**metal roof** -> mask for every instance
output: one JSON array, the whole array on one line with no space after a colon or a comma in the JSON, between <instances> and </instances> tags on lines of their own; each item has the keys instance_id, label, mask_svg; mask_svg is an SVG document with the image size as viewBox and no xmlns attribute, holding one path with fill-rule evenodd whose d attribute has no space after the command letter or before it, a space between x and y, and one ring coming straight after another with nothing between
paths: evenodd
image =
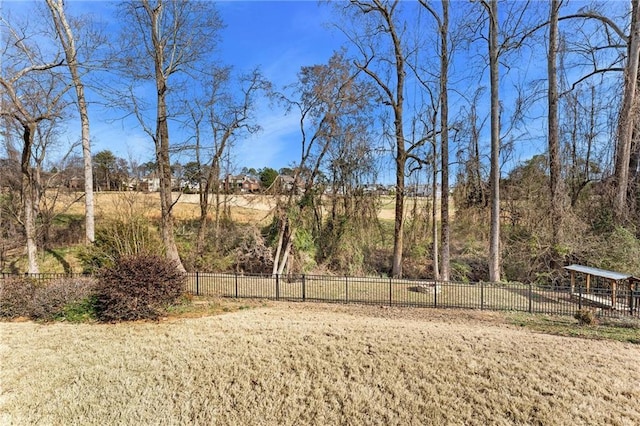
<instances>
[{"instance_id":1,"label":"metal roof","mask_svg":"<svg viewBox=\"0 0 640 426\"><path fill-rule=\"evenodd\" d=\"M616 281L621 280L626 280L633 277L631 274L627 274L590 267L576 264L572 264L572 265L564 267L564 269L583 273Z\"/></svg>"}]
</instances>

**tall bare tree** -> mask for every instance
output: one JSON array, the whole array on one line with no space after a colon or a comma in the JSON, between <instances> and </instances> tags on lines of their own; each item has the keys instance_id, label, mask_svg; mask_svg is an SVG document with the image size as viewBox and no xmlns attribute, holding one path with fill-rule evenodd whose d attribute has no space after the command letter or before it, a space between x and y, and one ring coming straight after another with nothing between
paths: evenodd
<instances>
[{"instance_id":1,"label":"tall bare tree","mask_svg":"<svg viewBox=\"0 0 640 426\"><path fill-rule=\"evenodd\" d=\"M552 237L552 249L555 254L553 258L557 258L557 249L562 240L562 227L564 202L563 198L561 168L559 130L558 104L559 98L558 92L557 63L559 41L558 32L558 20L562 0L550 0L549 41L547 59L548 87L547 93L548 101L548 142L550 177L550 194Z\"/></svg>"},{"instance_id":2,"label":"tall bare tree","mask_svg":"<svg viewBox=\"0 0 640 426\"><path fill-rule=\"evenodd\" d=\"M139 102L133 98L136 113L146 132L154 142L160 185L161 223L161 234L167 257L182 266L173 231L173 219L172 178L170 158L169 121L170 117L168 96L177 86L179 82L178 77L202 63L202 59L215 45L217 33L222 24L215 9L211 3L175 0L142 0L123 3L121 16L125 22L123 26L123 45L120 53L124 72L130 75L134 81L153 81L156 95L155 110L155 126L146 126Z\"/></svg>"},{"instance_id":3,"label":"tall bare tree","mask_svg":"<svg viewBox=\"0 0 640 426\"><path fill-rule=\"evenodd\" d=\"M22 150L20 162L21 178L21 190L23 214L22 221L25 233L29 273L39 273L39 267L37 257L37 229L36 225L38 195L42 189L37 187L39 182L32 166L34 144L38 126L45 121L54 121L61 117L61 113L65 106L64 96L68 88L61 79L61 75L53 70L64 63L59 54L51 61L44 61L42 52L32 39L37 33L27 33L29 27L22 27L19 31L3 19L0 19L2 39L4 43L2 53L4 65L0 74L1 104L0 114L14 121L20 130L22 139Z\"/></svg>"},{"instance_id":4,"label":"tall bare tree","mask_svg":"<svg viewBox=\"0 0 640 426\"><path fill-rule=\"evenodd\" d=\"M493 283L501 280L500 228L500 109L499 84L499 56L500 52L499 33L499 23L498 4L497 0L481 1L489 16L489 60L491 103L491 152L489 185L490 189L490 231L489 254L489 278Z\"/></svg>"},{"instance_id":5,"label":"tall bare tree","mask_svg":"<svg viewBox=\"0 0 640 426\"><path fill-rule=\"evenodd\" d=\"M638 111L638 91L640 76L638 72L640 52L640 0L630 0L629 33L625 33L625 28L610 17L594 8L588 8L582 9L576 13L560 17L558 21L571 20L578 22L595 22L599 24L600 36L595 33L586 35L585 39L579 47L579 53L592 62L593 70L588 72L572 84L572 89L576 88L580 83L595 76L611 72L623 72L622 103L618 116L614 164L614 189L613 199L614 215L617 222L622 223L628 219L629 207L627 198L630 187L630 167L633 161L632 154L633 150L634 130L638 124L640 115ZM604 56L606 62L602 63L600 56ZM607 55L602 55L601 52L612 52ZM599 40L594 44L593 39Z\"/></svg>"},{"instance_id":6,"label":"tall bare tree","mask_svg":"<svg viewBox=\"0 0 640 426\"><path fill-rule=\"evenodd\" d=\"M615 185L614 212L619 221L625 220L629 209L627 202L627 196L629 188L629 167L632 149L634 128L640 120L638 116L640 115L638 88L638 71L640 59L640 0L632 0L630 33L628 38L627 61L624 71L624 79L623 102L621 108L617 134L618 138L616 152L614 178L615 176Z\"/></svg>"},{"instance_id":7,"label":"tall bare tree","mask_svg":"<svg viewBox=\"0 0 640 426\"><path fill-rule=\"evenodd\" d=\"M404 244L404 223L405 177L408 154L404 132L405 83L406 75L406 60L407 54L403 46L402 27L398 22L398 16L399 0L388 1L384 0L352 0L351 5L361 14L372 19L371 28L365 29L369 37L353 37L352 39L362 54L363 59L355 64L368 75L379 87L384 104L388 105L391 109L393 118L393 136L395 153L395 210L394 243L391 273L394 277L402 277L402 263ZM382 48L377 42L377 36L387 37L392 54L386 57L378 51ZM389 70L380 69L380 61L389 64ZM393 77L389 80L386 77L388 70Z\"/></svg>"},{"instance_id":8,"label":"tall bare tree","mask_svg":"<svg viewBox=\"0 0 640 426\"><path fill-rule=\"evenodd\" d=\"M440 44L440 49L438 53L440 63L439 82L439 91L440 95L439 104L440 115L441 181L441 243L440 247L441 253L440 259L441 273L440 279L448 282L450 274L450 241L449 204L449 116L448 83L450 55L449 40L449 0L441 0L442 12L441 16L426 0L419 1L425 7L437 22Z\"/></svg>"},{"instance_id":9,"label":"tall bare tree","mask_svg":"<svg viewBox=\"0 0 640 426\"><path fill-rule=\"evenodd\" d=\"M85 240L89 245L95 241L95 230L92 163L90 136L90 124L84 85L80 73L79 53L76 44L76 40L71 25L67 19L63 0L46 0L59 41L65 53L66 64L69 70L76 93L78 110L81 123L81 138L84 166L85 217Z\"/></svg>"}]
</instances>

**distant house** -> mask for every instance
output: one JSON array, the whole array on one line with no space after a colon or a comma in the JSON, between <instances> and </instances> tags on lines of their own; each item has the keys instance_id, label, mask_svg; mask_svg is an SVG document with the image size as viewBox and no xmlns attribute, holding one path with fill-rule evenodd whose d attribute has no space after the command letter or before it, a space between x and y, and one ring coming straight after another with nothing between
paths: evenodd
<instances>
[{"instance_id":1,"label":"distant house","mask_svg":"<svg viewBox=\"0 0 640 426\"><path fill-rule=\"evenodd\" d=\"M158 175L155 171L146 176L142 178L138 183L138 190L145 192L156 192L160 190L160 180Z\"/></svg>"},{"instance_id":2,"label":"distant house","mask_svg":"<svg viewBox=\"0 0 640 426\"><path fill-rule=\"evenodd\" d=\"M246 175L233 175L229 174L220 182L221 190L228 193L255 193L260 191L261 187L260 181L256 178Z\"/></svg>"},{"instance_id":3,"label":"distant house","mask_svg":"<svg viewBox=\"0 0 640 426\"><path fill-rule=\"evenodd\" d=\"M289 175L280 174L276 178L270 188L270 192L275 193L287 193L293 190L298 194L304 192L305 186L304 180L303 182L299 177L297 183L295 178Z\"/></svg>"},{"instance_id":4,"label":"distant house","mask_svg":"<svg viewBox=\"0 0 640 426\"><path fill-rule=\"evenodd\" d=\"M73 176L67 180L66 185L69 189L75 191L84 189L84 178L76 176Z\"/></svg>"}]
</instances>

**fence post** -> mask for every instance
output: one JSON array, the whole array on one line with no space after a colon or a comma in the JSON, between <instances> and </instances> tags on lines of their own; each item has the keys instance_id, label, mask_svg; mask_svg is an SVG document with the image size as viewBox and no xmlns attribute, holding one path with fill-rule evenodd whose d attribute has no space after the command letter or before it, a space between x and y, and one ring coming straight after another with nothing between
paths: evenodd
<instances>
[{"instance_id":1,"label":"fence post","mask_svg":"<svg viewBox=\"0 0 640 426\"><path fill-rule=\"evenodd\" d=\"M533 284L531 283L529 283L529 298L528 302L529 304L528 309L529 313L532 313L532 302Z\"/></svg>"},{"instance_id":2,"label":"fence post","mask_svg":"<svg viewBox=\"0 0 640 426\"><path fill-rule=\"evenodd\" d=\"M279 296L280 290L279 286L280 284L280 276L278 273L276 276L276 289L275 287L276 295L276 300L279 300Z\"/></svg>"},{"instance_id":3,"label":"fence post","mask_svg":"<svg viewBox=\"0 0 640 426\"><path fill-rule=\"evenodd\" d=\"M345 276L345 301L348 305L349 301L348 284L348 276Z\"/></svg>"},{"instance_id":4,"label":"fence post","mask_svg":"<svg viewBox=\"0 0 640 426\"><path fill-rule=\"evenodd\" d=\"M238 274L239 273L235 272L235 298L237 299L239 297L238 284Z\"/></svg>"},{"instance_id":5,"label":"fence post","mask_svg":"<svg viewBox=\"0 0 640 426\"><path fill-rule=\"evenodd\" d=\"M199 296L199 273L200 272L196 271L196 296Z\"/></svg>"},{"instance_id":6,"label":"fence post","mask_svg":"<svg viewBox=\"0 0 640 426\"><path fill-rule=\"evenodd\" d=\"M392 279L390 276L389 281L389 306L392 306Z\"/></svg>"},{"instance_id":7,"label":"fence post","mask_svg":"<svg viewBox=\"0 0 640 426\"><path fill-rule=\"evenodd\" d=\"M304 274L302 276L302 300L303 302L306 301L306 278Z\"/></svg>"},{"instance_id":8,"label":"fence post","mask_svg":"<svg viewBox=\"0 0 640 426\"><path fill-rule=\"evenodd\" d=\"M436 280L434 280L434 308L438 307L437 306L437 301L438 285L438 281Z\"/></svg>"},{"instance_id":9,"label":"fence post","mask_svg":"<svg viewBox=\"0 0 640 426\"><path fill-rule=\"evenodd\" d=\"M582 308L582 285L580 285L578 291L579 294L578 307L580 311Z\"/></svg>"},{"instance_id":10,"label":"fence post","mask_svg":"<svg viewBox=\"0 0 640 426\"><path fill-rule=\"evenodd\" d=\"M482 281L480 281L480 285L481 301L481 310L484 310L484 282Z\"/></svg>"}]
</instances>

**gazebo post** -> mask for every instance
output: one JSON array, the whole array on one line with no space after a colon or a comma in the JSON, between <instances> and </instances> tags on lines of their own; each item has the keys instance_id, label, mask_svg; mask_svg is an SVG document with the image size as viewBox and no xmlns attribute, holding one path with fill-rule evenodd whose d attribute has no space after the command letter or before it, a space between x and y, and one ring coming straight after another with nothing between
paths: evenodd
<instances>
[{"instance_id":1,"label":"gazebo post","mask_svg":"<svg viewBox=\"0 0 640 426\"><path fill-rule=\"evenodd\" d=\"M589 293L590 291L590 280L591 276L590 274L586 274L586 293Z\"/></svg>"},{"instance_id":2,"label":"gazebo post","mask_svg":"<svg viewBox=\"0 0 640 426\"><path fill-rule=\"evenodd\" d=\"M575 271L571 270L570 272L571 284L571 293L574 293L575 289Z\"/></svg>"},{"instance_id":3,"label":"gazebo post","mask_svg":"<svg viewBox=\"0 0 640 426\"><path fill-rule=\"evenodd\" d=\"M612 305L612 309L615 310L616 306L616 302L617 298L616 295L616 291L617 281L613 280L611 282L611 289L612 287L611 295Z\"/></svg>"}]
</instances>

